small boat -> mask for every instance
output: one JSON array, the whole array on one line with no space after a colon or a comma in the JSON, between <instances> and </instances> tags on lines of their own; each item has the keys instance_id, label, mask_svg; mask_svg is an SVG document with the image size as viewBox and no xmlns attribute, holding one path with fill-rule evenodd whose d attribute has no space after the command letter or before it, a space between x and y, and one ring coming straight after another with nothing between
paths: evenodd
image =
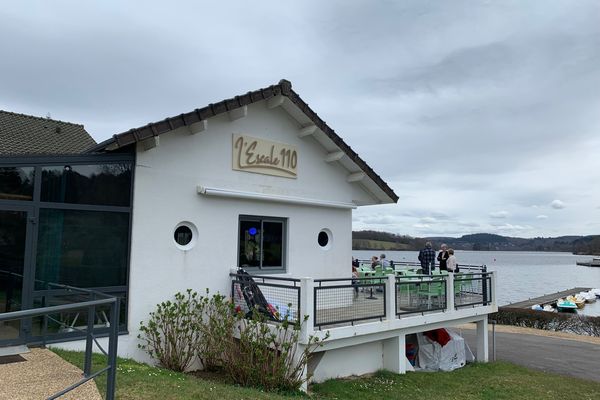
<instances>
[{"instance_id":1,"label":"small boat","mask_svg":"<svg viewBox=\"0 0 600 400\"><path fill-rule=\"evenodd\" d=\"M578 265L592 267L600 267L600 257L595 257L590 261L577 261L576 264Z\"/></svg>"},{"instance_id":2,"label":"small boat","mask_svg":"<svg viewBox=\"0 0 600 400\"><path fill-rule=\"evenodd\" d=\"M572 312L576 311L577 307L577 305L573 302L567 299L562 299L562 298L557 300L557 308L559 312Z\"/></svg>"},{"instance_id":3,"label":"small boat","mask_svg":"<svg viewBox=\"0 0 600 400\"><path fill-rule=\"evenodd\" d=\"M552 305L548 304L544 305L544 306L542 310L546 312L556 312L556 310Z\"/></svg>"},{"instance_id":4,"label":"small boat","mask_svg":"<svg viewBox=\"0 0 600 400\"><path fill-rule=\"evenodd\" d=\"M584 299L586 303L592 303L596 302L596 294L590 291L586 291L588 292L580 292L578 296L580 296Z\"/></svg>"},{"instance_id":5,"label":"small boat","mask_svg":"<svg viewBox=\"0 0 600 400\"><path fill-rule=\"evenodd\" d=\"M535 311L542 311L543 309L542 305L536 304L532 306L531 305L531 309Z\"/></svg>"},{"instance_id":6,"label":"small boat","mask_svg":"<svg viewBox=\"0 0 600 400\"><path fill-rule=\"evenodd\" d=\"M600 288L594 288L596 289L592 289L591 288L590 293L596 294L594 295L598 298L600 298Z\"/></svg>"},{"instance_id":7,"label":"small boat","mask_svg":"<svg viewBox=\"0 0 600 400\"><path fill-rule=\"evenodd\" d=\"M579 309L583 308L585 305L585 299L582 298L577 296L569 296L565 299L569 301L570 301L576 305Z\"/></svg>"}]
</instances>

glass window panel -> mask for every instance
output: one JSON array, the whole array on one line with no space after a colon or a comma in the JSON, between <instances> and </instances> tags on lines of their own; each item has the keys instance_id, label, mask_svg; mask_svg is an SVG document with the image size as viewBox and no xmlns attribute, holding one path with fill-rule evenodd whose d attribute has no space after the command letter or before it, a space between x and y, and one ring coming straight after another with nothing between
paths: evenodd
<instances>
[{"instance_id":1,"label":"glass window panel","mask_svg":"<svg viewBox=\"0 0 600 400\"><path fill-rule=\"evenodd\" d=\"M284 250L285 220L273 220L272 218L249 216L240 217L239 234L239 263L240 267L272 268L284 268Z\"/></svg>"},{"instance_id":2,"label":"glass window panel","mask_svg":"<svg viewBox=\"0 0 600 400\"><path fill-rule=\"evenodd\" d=\"M240 220L240 235L239 239L240 247L240 255L239 253L240 266L260 267L260 248L261 236L260 221L254 221Z\"/></svg>"},{"instance_id":3,"label":"glass window panel","mask_svg":"<svg viewBox=\"0 0 600 400\"><path fill-rule=\"evenodd\" d=\"M51 314L45 324L43 317L37 317L32 319L32 336L36 337L46 334L46 339L52 340L55 336L88 330L87 329L88 308L84 308L61 313ZM80 302L88 301L93 299L90 294L83 294L70 292L66 294L57 293L45 295L36 295L34 298L34 308L48 307L62 305L71 305ZM94 318L94 329L97 330L110 327L109 321L110 315L110 305L96 306ZM119 307L119 330L122 332L127 330L127 296L125 292L106 293L120 298Z\"/></svg>"},{"instance_id":4,"label":"glass window panel","mask_svg":"<svg viewBox=\"0 0 600 400\"><path fill-rule=\"evenodd\" d=\"M47 209L40 209L36 265L36 279L39 280L81 287L94 287L121 286L126 284L129 237L129 213L86 211ZM44 289L43 282L36 282L37 289Z\"/></svg>"},{"instance_id":5,"label":"glass window panel","mask_svg":"<svg viewBox=\"0 0 600 400\"><path fill-rule=\"evenodd\" d=\"M9 200L22 200L31 201L33 198L34 172L34 167L0 167L0 199Z\"/></svg>"},{"instance_id":6,"label":"glass window panel","mask_svg":"<svg viewBox=\"0 0 600 400\"><path fill-rule=\"evenodd\" d=\"M115 163L116 164L50 166L42 168L41 201L82 204L118 206L130 206L131 173L132 165L128 163Z\"/></svg>"},{"instance_id":7,"label":"glass window panel","mask_svg":"<svg viewBox=\"0 0 600 400\"><path fill-rule=\"evenodd\" d=\"M23 281L22 276L24 271L27 221L27 213L20 211L12 211L0 210L0 314L7 312L17 311L21 310L22 304L22 291ZM0 322L0 341L8 339L13 339L18 338L19 334L20 324L20 320L9 320L11 321Z\"/></svg>"},{"instance_id":8,"label":"glass window panel","mask_svg":"<svg viewBox=\"0 0 600 400\"><path fill-rule=\"evenodd\" d=\"M279 222L263 221L263 258L262 267L283 267L283 223Z\"/></svg>"}]
</instances>

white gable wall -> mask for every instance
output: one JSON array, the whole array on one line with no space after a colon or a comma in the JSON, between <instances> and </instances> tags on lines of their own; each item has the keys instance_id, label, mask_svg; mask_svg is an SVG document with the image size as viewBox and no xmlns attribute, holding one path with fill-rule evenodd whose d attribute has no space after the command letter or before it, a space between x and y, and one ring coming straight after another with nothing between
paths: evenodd
<instances>
[{"instance_id":1,"label":"white gable wall","mask_svg":"<svg viewBox=\"0 0 600 400\"><path fill-rule=\"evenodd\" d=\"M287 274L296 277L349 277L351 256L351 210L240 199L214 197L197 194L196 185L331 201L372 203L376 200L357 183L346 183L348 173L339 163L325 163L327 151L311 137L298 138L297 133L301 127L281 108L268 110L263 102L250 105L246 117L231 122L226 114L210 119L206 131L192 135L184 128L161 135L158 146L145 152L139 144L135 172L129 292L129 337L120 339L120 354L140 359L146 359L137 348L137 329L141 320L145 320L158 302L171 298L174 293L189 288L202 292L207 288L214 292L230 293L229 270L237 265L239 214L287 218ZM295 145L298 151L298 178L292 179L232 170L232 133ZM174 228L182 221L189 221L199 229L197 245L189 251L178 250L173 241ZM324 250L317 244L317 235L322 228L331 230L333 243L329 250Z\"/></svg>"}]
</instances>

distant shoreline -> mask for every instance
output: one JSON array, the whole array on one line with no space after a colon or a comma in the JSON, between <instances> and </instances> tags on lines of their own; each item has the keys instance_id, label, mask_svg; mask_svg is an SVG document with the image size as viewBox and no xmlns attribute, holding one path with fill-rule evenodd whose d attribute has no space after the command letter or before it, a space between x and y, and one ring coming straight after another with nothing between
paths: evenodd
<instances>
[{"instance_id":1,"label":"distant shoreline","mask_svg":"<svg viewBox=\"0 0 600 400\"><path fill-rule=\"evenodd\" d=\"M513 253L522 252L547 253L566 253L571 254L576 256L587 257L595 257L600 256L600 254L594 254L576 253L568 251L554 250L529 250L517 249L513 250L501 249L482 249L478 250L466 249L455 249L461 251L488 252L515 252ZM352 251L370 251L374 252L397 251L419 251L422 249L407 249L403 248L399 249L393 248L352 248Z\"/></svg>"}]
</instances>

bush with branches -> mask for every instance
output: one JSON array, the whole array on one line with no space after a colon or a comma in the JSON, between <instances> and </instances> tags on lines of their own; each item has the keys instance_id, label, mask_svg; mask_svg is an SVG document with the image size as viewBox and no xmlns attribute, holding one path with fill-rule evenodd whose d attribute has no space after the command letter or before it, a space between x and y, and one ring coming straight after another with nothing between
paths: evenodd
<instances>
[{"instance_id":1,"label":"bush with branches","mask_svg":"<svg viewBox=\"0 0 600 400\"><path fill-rule=\"evenodd\" d=\"M158 361L160 365L168 369L180 372L188 369L196 356L200 333L201 314L199 312L199 297L196 292L188 289L185 293L176 293L173 300L164 301L156 306L156 310L150 313L150 317L147 323L140 322L140 333L138 338L143 340L143 344L137 346L146 351L152 357Z\"/></svg>"},{"instance_id":2,"label":"bush with branches","mask_svg":"<svg viewBox=\"0 0 600 400\"><path fill-rule=\"evenodd\" d=\"M206 296L199 296L190 289L183 293L176 293L174 301L168 301L158 304L147 323L141 323L139 338L144 342L139 347L145 350L164 367L178 371L183 371L189 368L197 358L205 369L222 369L234 382L244 386L258 386L268 390L297 390L309 377L304 374L310 355L322 344L322 340L311 336L306 344L299 344L301 326L308 317L301 322L291 322L286 319L277 323L270 321L257 310L251 313L252 317L248 319L243 313L236 309L230 299L218 294L211 296L206 291Z\"/></svg>"}]
</instances>

